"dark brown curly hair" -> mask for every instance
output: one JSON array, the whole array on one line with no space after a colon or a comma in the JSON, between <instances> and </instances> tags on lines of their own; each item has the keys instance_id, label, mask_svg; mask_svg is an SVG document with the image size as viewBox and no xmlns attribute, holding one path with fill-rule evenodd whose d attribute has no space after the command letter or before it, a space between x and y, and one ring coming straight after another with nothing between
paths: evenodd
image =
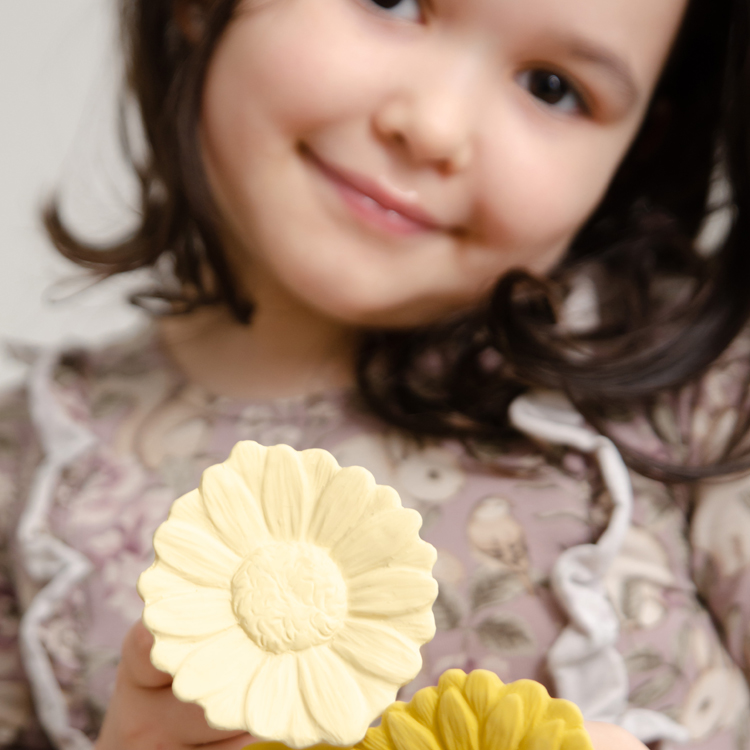
<instances>
[{"instance_id":1,"label":"dark brown curly hair","mask_svg":"<svg viewBox=\"0 0 750 750\"><path fill-rule=\"evenodd\" d=\"M365 331L357 365L359 389L370 409L386 421L419 436L457 438L469 444L507 445L516 437L507 417L509 403L529 386L562 389L591 422L604 430L612 409L647 407L656 394L679 388L704 372L746 325L750 310L750 0L691 0L683 25L641 129L602 202L549 278L537 279L518 269L501 278L488 301L475 310L421 329ZM103 277L166 263L174 282L136 296L139 304L162 300L175 315L208 304L225 304L240 321L250 324L253 307L236 285L217 232L217 218L200 155L198 132L203 82L213 50L234 13L239 0L194 0L203 13L204 27L196 42L187 39L174 13L191 6L189 0L122 0L122 29L128 64L127 90L137 101L148 142L148 158L134 165L141 185L141 220L135 233L108 247L85 245L65 225L54 200L44 212L49 235L61 254ZM601 316L596 329L576 334L558 322L561 303L574 281L584 276L597 286ZM710 255L696 250L696 237L712 209L707 198L719 164L730 195L732 227ZM625 450L631 466L662 479L689 479L745 466L729 448L720 467L663 466ZM735 447L748 425L739 420ZM680 293L664 294L667 281Z\"/></svg>"}]
</instances>

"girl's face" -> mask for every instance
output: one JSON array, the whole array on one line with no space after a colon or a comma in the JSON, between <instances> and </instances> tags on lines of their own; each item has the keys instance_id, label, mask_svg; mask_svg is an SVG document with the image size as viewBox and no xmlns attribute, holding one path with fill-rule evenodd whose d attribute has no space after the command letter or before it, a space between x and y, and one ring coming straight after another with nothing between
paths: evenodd
<instances>
[{"instance_id":1,"label":"girl's face","mask_svg":"<svg viewBox=\"0 0 750 750\"><path fill-rule=\"evenodd\" d=\"M542 274L558 260L599 202L638 129L686 7L686 0L423 0L245 0L219 43L206 80L202 126L204 156L213 192L223 218L232 262L249 294L272 288L315 314L347 324L390 327L421 324L477 302L505 271L518 266Z\"/></svg>"}]
</instances>

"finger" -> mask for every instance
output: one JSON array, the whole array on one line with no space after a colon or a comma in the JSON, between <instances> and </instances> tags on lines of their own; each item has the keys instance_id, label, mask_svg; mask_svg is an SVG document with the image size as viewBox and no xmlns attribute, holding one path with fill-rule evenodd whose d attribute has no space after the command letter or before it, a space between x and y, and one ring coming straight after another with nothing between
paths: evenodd
<instances>
[{"instance_id":1,"label":"finger","mask_svg":"<svg viewBox=\"0 0 750 750\"><path fill-rule=\"evenodd\" d=\"M152 664L150 658L150 653L154 640L152 635L140 620L130 630L126 636L122 648L121 668L130 682L141 688L159 688L171 685L172 677L168 674L156 669Z\"/></svg>"},{"instance_id":2,"label":"finger","mask_svg":"<svg viewBox=\"0 0 750 750\"><path fill-rule=\"evenodd\" d=\"M222 731L208 727L203 710L199 705L180 701L171 691L172 679L170 675L155 668L150 661L150 652L155 639L140 620L129 631L123 643L121 668L131 688L138 696L133 699L142 705L135 709L157 717L161 726L175 728L177 737L183 744L199 746L225 742L233 743L240 750L254 739L243 731Z\"/></svg>"},{"instance_id":3,"label":"finger","mask_svg":"<svg viewBox=\"0 0 750 750\"><path fill-rule=\"evenodd\" d=\"M172 726L179 726L178 738L185 744L212 748L216 747L220 750L240 750L255 740L243 730L229 731L218 730L208 726L203 710L199 705L183 703L174 698L173 702L168 706L171 716Z\"/></svg>"},{"instance_id":4,"label":"finger","mask_svg":"<svg viewBox=\"0 0 750 750\"><path fill-rule=\"evenodd\" d=\"M170 686L155 689L139 687L130 682L120 681L116 693L119 709L115 737L135 730L136 734L135 741L131 745L137 747L141 738L146 736L153 740L152 746L176 747L193 747L242 738L247 741L238 745L238 750L251 742L243 730L231 731L221 731L208 726L202 708L195 704L182 702L174 696ZM129 745L120 743L123 747Z\"/></svg>"}]
</instances>

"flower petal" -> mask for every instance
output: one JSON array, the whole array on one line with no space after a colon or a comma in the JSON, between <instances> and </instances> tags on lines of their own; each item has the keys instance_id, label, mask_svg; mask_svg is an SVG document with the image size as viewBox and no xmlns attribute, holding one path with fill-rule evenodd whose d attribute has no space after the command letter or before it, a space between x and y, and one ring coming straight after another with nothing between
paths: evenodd
<instances>
[{"instance_id":1,"label":"flower petal","mask_svg":"<svg viewBox=\"0 0 750 750\"><path fill-rule=\"evenodd\" d=\"M326 646L307 649L299 654L300 689L311 716L323 731L322 740L337 745L353 745L363 738L369 725L376 715L370 716L359 685L343 661Z\"/></svg>"},{"instance_id":2,"label":"flower petal","mask_svg":"<svg viewBox=\"0 0 750 750\"><path fill-rule=\"evenodd\" d=\"M204 509L199 489L195 489L178 498L172 505L169 511L168 520L180 520L193 525L199 528L203 528L207 527Z\"/></svg>"},{"instance_id":3,"label":"flower petal","mask_svg":"<svg viewBox=\"0 0 750 750\"><path fill-rule=\"evenodd\" d=\"M387 624L405 637L409 638L418 643L424 644L430 641L434 638L436 630L435 618L432 609L426 606L423 610L398 616L388 617Z\"/></svg>"},{"instance_id":4,"label":"flower petal","mask_svg":"<svg viewBox=\"0 0 750 750\"><path fill-rule=\"evenodd\" d=\"M385 624L375 621L348 619L333 641L332 648L343 658L356 668L361 668L394 684L400 686L414 679L422 667L422 661L417 644L407 640Z\"/></svg>"},{"instance_id":5,"label":"flower petal","mask_svg":"<svg viewBox=\"0 0 750 750\"><path fill-rule=\"evenodd\" d=\"M340 470L332 479L319 498L312 515L309 531L309 540L323 548L331 547L348 534L367 510L370 502L370 496L376 485L371 474L361 467L348 467Z\"/></svg>"},{"instance_id":6,"label":"flower petal","mask_svg":"<svg viewBox=\"0 0 750 750\"><path fill-rule=\"evenodd\" d=\"M201 481L201 493L206 513L220 537L239 557L244 558L258 545L268 541L270 537L260 505L249 489L244 477L240 476L232 467L226 464L218 464L207 469L203 474Z\"/></svg>"},{"instance_id":7,"label":"flower petal","mask_svg":"<svg viewBox=\"0 0 750 750\"><path fill-rule=\"evenodd\" d=\"M204 707L208 721L214 728L232 730L243 727L245 723L245 699L249 683L267 657L253 644L239 627L234 627L207 641L187 657L175 675L172 687L174 693L180 700L199 703Z\"/></svg>"},{"instance_id":8,"label":"flower petal","mask_svg":"<svg viewBox=\"0 0 750 750\"><path fill-rule=\"evenodd\" d=\"M236 471L238 475L244 478L250 492L254 497L260 499L262 492L262 485L264 470L269 448L250 440L238 442L233 448L229 457L225 463Z\"/></svg>"},{"instance_id":9,"label":"flower petal","mask_svg":"<svg viewBox=\"0 0 750 750\"><path fill-rule=\"evenodd\" d=\"M307 528L307 521L312 508L308 482L298 452L286 445L278 445L268 449L261 496L262 505L268 529L274 538L283 541L298 541Z\"/></svg>"},{"instance_id":10,"label":"flower petal","mask_svg":"<svg viewBox=\"0 0 750 750\"><path fill-rule=\"evenodd\" d=\"M314 501L321 496L325 489L333 479L341 470L341 468L335 458L328 451L320 449L307 449L300 452L300 457L309 485L311 497Z\"/></svg>"},{"instance_id":11,"label":"flower petal","mask_svg":"<svg viewBox=\"0 0 750 750\"><path fill-rule=\"evenodd\" d=\"M368 521L354 529L332 548L331 556L339 565L346 576L355 576L378 567L392 565L402 549L417 539L422 520L418 512L410 509L398 509L377 514Z\"/></svg>"},{"instance_id":12,"label":"flower petal","mask_svg":"<svg viewBox=\"0 0 750 750\"><path fill-rule=\"evenodd\" d=\"M467 677L464 689L465 696L479 718L480 724L484 722L496 703L504 686L499 677L494 673L488 670L477 669L472 671Z\"/></svg>"},{"instance_id":13,"label":"flower petal","mask_svg":"<svg viewBox=\"0 0 750 750\"><path fill-rule=\"evenodd\" d=\"M484 726L482 746L496 748L500 750L516 750L526 731L527 719L522 698L516 694L505 694L497 703L489 715Z\"/></svg>"},{"instance_id":14,"label":"flower petal","mask_svg":"<svg viewBox=\"0 0 750 750\"><path fill-rule=\"evenodd\" d=\"M383 722L386 726L394 747L398 750L442 750L434 734L405 711L406 710L390 710L383 716Z\"/></svg>"},{"instance_id":15,"label":"flower petal","mask_svg":"<svg viewBox=\"0 0 750 750\"><path fill-rule=\"evenodd\" d=\"M198 592L203 588L187 580L171 569L156 561L141 574L137 582L137 591L142 599L151 603L164 598Z\"/></svg>"},{"instance_id":16,"label":"flower petal","mask_svg":"<svg viewBox=\"0 0 750 750\"><path fill-rule=\"evenodd\" d=\"M370 728L361 743L358 743L358 750L393 750L386 731L382 726L378 726Z\"/></svg>"},{"instance_id":17,"label":"flower petal","mask_svg":"<svg viewBox=\"0 0 750 750\"><path fill-rule=\"evenodd\" d=\"M237 625L236 619L232 609L229 591L213 590L200 590L194 593L166 598L145 605L143 616L143 621L152 632L179 637L205 637Z\"/></svg>"},{"instance_id":18,"label":"flower petal","mask_svg":"<svg viewBox=\"0 0 750 750\"><path fill-rule=\"evenodd\" d=\"M375 717L381 716L386 709L396 701L398 687L369 673L359 670L354 670L353 673L355 679L360 686L363 697L368 707L367 710L370 716Z\"/></svg>"},{"instance_id":19,"label":"flower petal","mask_svg":"<svg viewBox=\"0 0 750 750\"><path fill-rule=\"evenodd\" d=\"M450 687L440 696L437 717L438 726L445 750L479 750L479 726L477 718L458 688Z\"/></svg>"},{"instance_id":20,"label":"flower petal","mask_svg":"<svg viewBox=\"0 0 750 750\"><path fill-rule=\"evenodd\" d=\"M195 584L212 587L229 588L231 578L241 561L239 557L212 534L182 520L171 518L158 528L154 537L154 547L158 560L165 563L176 572Z\"/></svg>"},{"instance_id":21,"label":"flower petal","mask_svg":"<svg viewBox=\"0 0 750 750\"><path fill-rule=\"evenodd\" d=\"M394 564L405 567L411 567L423 570L433 571L432 570L437 560L437 550L429 543L417 538L414 542L403 547L394 557Z\"/></svg>"},{"instance_id":22,"label":"flower petal","mask_svg":"<svg viewBox=\"0 0 750 750\"><path fill-rule=\"evenodd\" d=\"M570 701L562 699L549 700L544 716L544 721L549 721L562 719L568 729L581 728L584 726L584 720L581 712L578 706L574 703Z\"/></svg>"},{"instance_id":23,"label":"flower petal","mask_svg":"<svg viewBox=\"0 0 750 750\"><path fill-rule=\"evenodd\" d=\"M563 720L558 719L552 721L546 722L535 728L533 736L528 738L524 744L530 750L560 750L565 734L565 724Z\"/></svg>"},{"instance_id":24,"label":"flower petal","mask_svg":"<svg viewBox=\"0 0 750 750\"><path fill-rule=\"evenodd\" d=\"M372 496L371 505L372 514L399 509L403 507L400 496L396 490L390 486L386 485L376 485L375 489Z\"/></svg>"},{"instance_id":25,"label":"flower petal","mask_svg":"<svg viewBox=\"0 0 750 750\"><path fill-rule=\"evenodd\" d=\"M272 739L281 741L291 748L307 747L316 744L320 741L320 730L310 717L299 688L297 655L292 652L279 655L271 655L261 667L253 680L247 693L246 708L247 731L261 739Z\"/></svg>"},{"instance_id":26,"label":"flower petal","mask_svg":"<svg viewBox=\"0 0 750 750\"><path fill-rule=\"evenodd\" d=\"M565 734L562 739L560 750L593 750L590 736L585 728L577 728L573 729L569 729Z\"/></svg>"},{"instance_id":27,"label":"flower petal","mask_svg":"<svg viewBox=\"0 0 750 750\"><path fill-rule=\"evenodd\" d=\"M420 690L415 694L407 705L408 712L416 719L433 732L435 731L435 722L439 697L437 688L430 686Z\"/></svg>"},{"instance_id":28,"label":"flower petal","mask_svg":"<svg viewBox=\"0 0 750 750\"><path fill-rule=\"evenodd\" d=\"M187 657L200 646L201 642L189 637L182 637L178 638L157 634L150 655L150 659L154 667L170 674L174 674Z\"/></svg>"},{"instance_id":29,"label":"flower petal","mask_svg":"<svg viewBox=\"0 0 750 750\"><path fill-rule=\"evenodd\" d=\"M402 568L390 568L371 571L349 581L349 607L352 614L365 614L380 618L392 615L398 615L431 607L437 595L437 583L429 574Z\"/></svg>"},{"instance_id":30,"label":"flower petal","mask_svg":"<svg viewBox=\"0 0 750 750\"><path fill-rule=\"evenodd\" d=\"M546 711L551 700L545 687L541 684L533 680L527 679L521 679L508 684L505 688L508 694L515 694L520 696L523 703L526 719L529 725L535 725L539 722Z\"/></svg>"},{"instance_id":31,"label":"flower petal","mask_svg":"<svg viewBox=\"0 0 750 750\"><path fill-rule=\"evenodd\" d=\"M444 671L441 675L438 682L438 691L441 696L444 692L452 687L457 688L462 693L467 679L467 674L461 669L454 668Z\"/></svg>"}]
</instances>

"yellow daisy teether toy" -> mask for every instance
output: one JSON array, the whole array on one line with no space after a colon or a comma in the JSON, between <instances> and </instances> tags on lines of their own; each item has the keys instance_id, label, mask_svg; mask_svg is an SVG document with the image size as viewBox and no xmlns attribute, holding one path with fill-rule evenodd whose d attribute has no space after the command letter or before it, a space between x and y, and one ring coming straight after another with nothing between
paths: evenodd
<instances>
[{"instance_id":1,"label":"yellow daisy teether toy","mask_svg":"<svg viewBox=\"0 0 750 750\"><path fill-rule=\"evenodd\" d=\"M384 712L380 726L369 729L365 738L354 746L355 750L593 750L590 739L583 726L583 718L578 708L568 701L550 698L543 686L527 679L504 685L492 671L476 670L467 675L459 670L450 670L441 676L438 686L419 690L409 703L395 702ZM283 750L281 743L255 743L244 750Z\"/></svg>"}]
</instances>

